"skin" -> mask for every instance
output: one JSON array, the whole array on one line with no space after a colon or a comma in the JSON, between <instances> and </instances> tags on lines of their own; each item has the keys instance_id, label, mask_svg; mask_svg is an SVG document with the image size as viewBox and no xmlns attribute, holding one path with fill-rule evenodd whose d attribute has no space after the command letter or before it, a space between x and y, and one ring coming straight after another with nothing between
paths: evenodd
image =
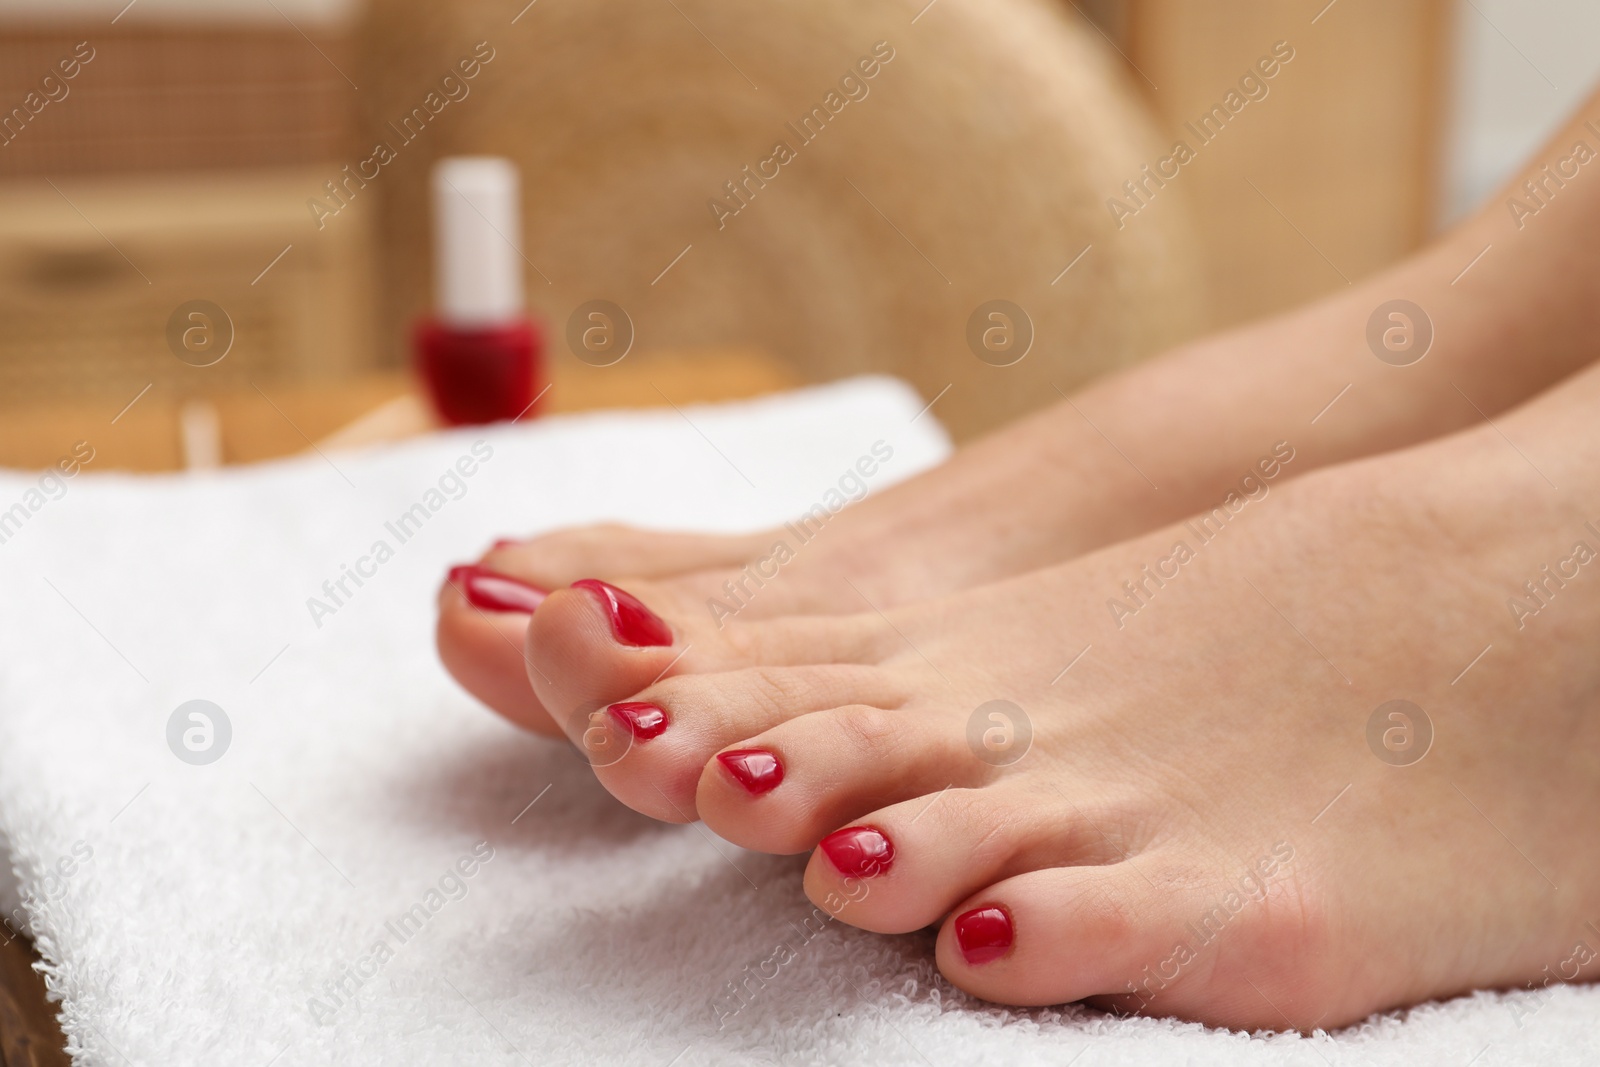
<instances>
[{"instance_id":1,"label":"skin","mask_svg":"<svg viewBox=\"0 0 1600 1067\"><path fill-rule=\"evenodd\" d=\"M1585 168L1520 228L1504 206L1506 197L1589 134L1581 121L1600 114L1598 97L1480 212L1416 256L1370 279L1288 314L1200 340L1107 379L966 447L941 467L874 495L844 512L741 612L741 619L859 611L862 596L879 609L965 589L1065 560L1180 519L1217 500L1273 441L1288 440L1297 452L1284 477L1424 441L1494 417L1586 365L1600 314L1600 276L1588 268L1593 236L1600 232L1600 185ZM679 613L700 610L744 564L770 550L774 533L735 537L658 533L617 526L564 530L489 551L478 560L493 570L554 590L588 576L652 588L653 601ZM442 660L466 689L523 728L554 736L561 732L524 680L529 668L520 655L527 616L477 610L447 583L440 589L437 643ZM1435 329L1432 351L1412 367L1393 367L1375 359L1364 335L1375 307L1399 297L1424 307ZM1488 244L1494 248L1458 278Z\"/></svg>"},{"instance_id":2,"label":"skin","mask_svg":"<svg viewBox=\"0 0 1600 1067\"><path fill-rule=\"evenodd\" d=\"M1600 518L1600 366L1497 421L1401 452L1314 472L1243 506L1208 543L1181 524L1030 574L881 613L736 622L717 632L692 615L674 619L670 648L619 645L598 599L583 590L557 591L536 613L527 633L537 692L551 706L585 709L624 699L663 707L669 726L657 737L635 742L603 713L569 719L602 784L627 805L668 822L700 818L727 841L773 854L805 851L840 827L873 826L895 843L893 864L871 878L848 878L817 850L805 870L807 896L844 922L891 935L939 923L937 964L952 984L986 999L1025 1006L1081 1000L1237 1028L1334 1028L1386 1008L1483 988L1600 976L1600 856L1580 845L1600 831L1600 537L1584 525ZM1031 725L1031 745L1003 766L984 758L969 729L993 699L1012 701ZM1000 959L971 964L955 942L954 917L986 905L1005 909L1015 938ZM1131 617L1113 617L1122 581L1181 541L1200 547ZM786 770L777 788L754 797L713 756L747 748L774 753ZM1506 606L1545 565L1569 560L1581 539L1596 557L1519 619ZM1434 736L1423 748L1384 745L1382 706L1399 698L1416 704Z\"/></svg>"}]
</instances>

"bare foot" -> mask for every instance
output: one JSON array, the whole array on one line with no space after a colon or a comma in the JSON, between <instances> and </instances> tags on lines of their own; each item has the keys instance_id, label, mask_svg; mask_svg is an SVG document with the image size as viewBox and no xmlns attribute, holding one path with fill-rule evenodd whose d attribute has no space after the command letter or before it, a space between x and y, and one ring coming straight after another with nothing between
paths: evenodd
<instances>
[{"instance_id":1,"label":"bare foot","mask_svg":"<svg viewBox=\"0 0 1600 1067\"><path fill-rule=\"evenodd\" d=\"M1591 273L1577 269L1600 225L1600 186L1556 202L1550 224L1510 240L1503 211L1489 210L1411 260L1325 300L1278 318L1196 342L1103 382L962 450L951 462L829 517L813 540L783 529L746 537L663 535L616 527L573 530L496 548L475 564L493 574L458 571L441 591L438 642L442 659L464 686L514 722L549 735L560 731L524 679L532 667L519 656L529 608L548 591L591 576L617 581L671 614L715 625L800 613L857 613L950 594L1056 563L1180 519L1264 483L1444 434L1495 414L1582 366L1591 358L1596 312ZM1415 302L1435 342L1425 358L1398 366L1376 357L1368 339L1372 318L1399 297ZM1498 250L1463 279L1461 267L1492 241ZM608 700L639 687L630 677Z\"/></svg>"},{"instance_id":2,"label":"bare foot","mask_svg":"<svg viewBox=\"0 0 1600 1067\"><path fill-rule=\"evenodd\" d=\"M892 935L940 922L937 964L954 985L989 1000L1029 1006L1078 1000L1238 1028L1333 1028L1385 1008L1478 989L1600 974L1600 858L1590 846L1600 822L1600 588L1593 574L1600 545L1600 367L1499 421L1419 448L1312 474L1231 516L1181 525L1042 571L920 605L843 616L734 622L714 632L593 583L551 595L528 628L535 687L547 704L586 713L598 678L640 682L618 705L570 719L606 788L639 811L678 822L698 816L729 841L772 853L814 850L804 877L808 896L844 922Z\"/></svg>"},{"instance_id":3,"label":"bare foot","mask_svg":"<svg viewBox=\"0 0 1600 1067\"><path fill-rule=\"evenodd\" d=\"M892 459L892 448L878 441L831 497L779 529L743 536L660 533L613 525L564 530L526 541L500 541L475 563L454 568L440 590L437 641L442 661L462 684L491 707L526 728L555 736L561 733L526 681L531 665L520 656L528 617L550 591L597 574L648 592L651 601L716 632L730 621L860 611L867 603L896 604L964 589L1052 562L1105 542L1138 520L1138 506L1116 507L1111 503L1149 489L1103 442L1063 463L1060 450L1081 445L1081 432L1064 432L1039 415L963 452L948 465L866 498L871 478ZM1074 493L1020 500L1010 486L1016 478L1035 484L1055 478L1106 501L1107 518L1070 506Z\"/></svg>"}]
</instances>

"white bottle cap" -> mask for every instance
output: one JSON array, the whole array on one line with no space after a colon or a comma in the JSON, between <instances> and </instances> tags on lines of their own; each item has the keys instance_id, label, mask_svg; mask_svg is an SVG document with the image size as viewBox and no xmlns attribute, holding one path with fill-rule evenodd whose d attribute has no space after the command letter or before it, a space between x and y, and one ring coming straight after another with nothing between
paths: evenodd
<instances>
[{"instance_id":1,"label":"white bottle cap","mask_svg":"<svg viewBox=\"0 0 1600 1067\"><path fill-rule=\"evenodd\" d=\"M462 327L483 327L505 324L520 318L524 308L518 173L513 162L500 157L464 156L441 159L433 168L436 315L444 324Z\"/></svg>"}]
</instances>

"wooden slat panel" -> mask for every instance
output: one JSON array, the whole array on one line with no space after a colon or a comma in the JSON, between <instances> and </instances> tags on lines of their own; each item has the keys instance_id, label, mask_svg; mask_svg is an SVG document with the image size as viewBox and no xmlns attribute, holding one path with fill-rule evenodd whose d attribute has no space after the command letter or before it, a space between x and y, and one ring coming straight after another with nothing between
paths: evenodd
<instances>
[{"instance_id":1,"label":"wooden slat panel","mask_svg":"<svg viewBox=\"0 0 1600 1067\"><path fill-rule=\"evenodd\" d=\"M124 401L82 401L0 408L0 467L43 470L71 452L78 441L87 441L96 453L87 470L173 471L184 466L179 420L182 403L196 396L152 390L112 423ZM592 368L567 355L550 355L554 383L543 410L548 413L716 402L744 398L798 386L798 376L784 364L754 351L734 349L634 354L613 367ZM253 462L297 453L383 405L414 394L410 376L393 371L318 383L263 379L254 385L216 390L199 396L214 406L220 422L224 463ZM403 432L422 432L431 427L422 406L413 404L404 418Z\"/></svg>"},{"instance_id":2,"label":"wooden slat panel","mask_svg":"<svg viewBox=\"0 0 1600 1067\"><path fill-rule=\"evenodd\" d=\"M38 112L15 122L0 144L0 176L283 166L349 156L357 92L338 70L350 68L345 37L312 28L310 39L291 29L200 28L134 25L115 27L7 27L0 34L0 115L26 104L29 92L39 92L32 105ZM93 56L71 79L62 79L59 64L87 40L85 54ZM57 99L39 106L45 77L57 79L47 87Z\"/></svg>"},{"instance_id":3,"label":"wooden slat panel","mask_svg":"<svg viewBox=\"0 0 1600 1067\"><path fill-rule=\"evenodd\" d=\"M113 413L149 383L170 393L198 393L263 377L332 377L372 367L371 253L367 211L358 205L321 233L315 228L304 202L335 167L217 172L14 180L0 184L0 368L0 404L11 406L78 399L111 402ZM222 361L200 369L180 361L168 347L167 320L180 305L199 298L222 306L234 324L235 344Z\"/></svg>"},{"instance_id":4,"label":"wooden slat panel","mask_svg":"<svg viewBox=\"0 0 1600 1067\"><path fill-rule=\"evenodd\" d=\"M1400 4L1385 0L1235 0L1200 4L1187 0L1127 0L1125 52L1144 74L1129 72L1173 137L1186 139L1198 154L1174 183L1194 206L1209 268L1212 321L1218 326L1278 310L1373 272L1417 247L1428 234L1437 188L1441 110L1446 84L1449 2L1421 0ZM1278 41L1288 41L1295 56L1270 83L1267 98L1249 103L1214 141L1203 146L1182 126L1210 109Z\"/></svg>"}]
</instances>

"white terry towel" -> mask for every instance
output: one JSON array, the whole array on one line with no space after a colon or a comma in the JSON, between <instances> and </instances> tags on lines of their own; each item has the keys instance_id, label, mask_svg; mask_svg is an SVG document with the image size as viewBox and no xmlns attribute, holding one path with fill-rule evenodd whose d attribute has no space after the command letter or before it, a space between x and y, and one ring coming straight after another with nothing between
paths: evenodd
<instances>
[{"instance_id":1,"label":"white terry towel","mask_svg":"<svg viewBox=\"0 0 1600 1067\"><path fill-rule=\"evenodd\" d=\"M832 923L813 928L799 882L804 858L750 854L713 838L702 826L661 826L616 804L568 747L522 734L478 706L446 677L432 650L433 595L448 563L472 557L492 538L611 518L664 527L740 530L780 522L816 504L878 440L895 450L871 483L874 490L941 460L948 442L912 390L887 379L867 379L714 409L589 416L438 436L378 453L319 456L202 476L76 476L0 543L0 829L76 1060L94 1065L531 1064L945 1064L1592 1063L1600 1056L1595 989L1562 987L1507 997L1485 994L1378 1019L1334 1036L1231 1034L1164 1020L1110 1018L1081 1008L1017 1012L977 1003L942 982L931 963L931 936L879 937ZM186 764L169 747L169 721L182 703L213 701L232 728L225 753L209 765ZM315 622L306 603L382 540L394 553ZM28 497L38 474L0 474L0 510ZM388 525L421 501L428 514L402 541Z\"/></svg>"}]
</instances>

